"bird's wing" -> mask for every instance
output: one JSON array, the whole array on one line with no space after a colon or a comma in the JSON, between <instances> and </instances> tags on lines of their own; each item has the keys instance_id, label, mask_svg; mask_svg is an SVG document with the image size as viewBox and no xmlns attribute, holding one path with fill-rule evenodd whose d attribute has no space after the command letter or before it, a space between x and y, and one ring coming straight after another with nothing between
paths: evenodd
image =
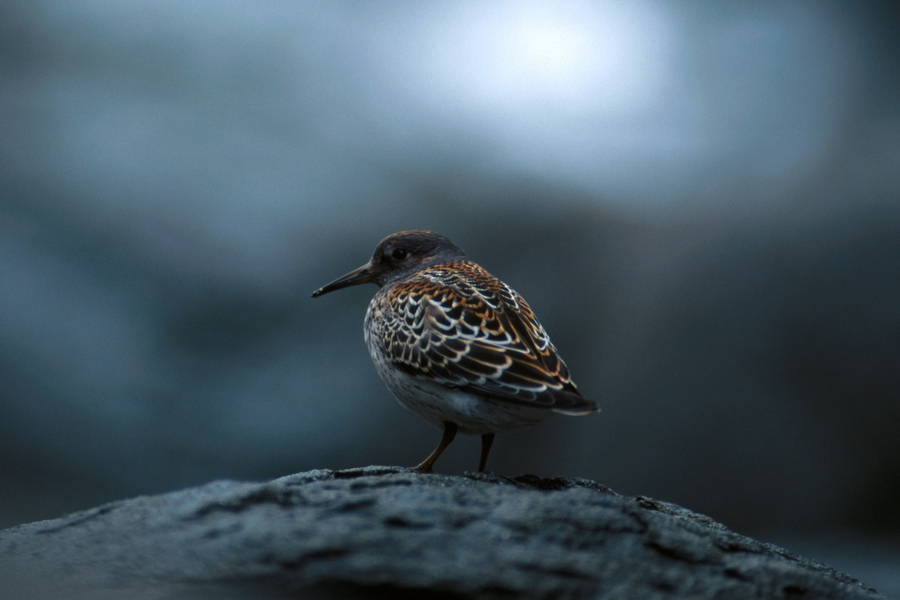
<instances>
[{"instance_id":1,"label":"bird's wing","mask_svg":"<svg viewBox=\"0 0 900 600\"><path fill-rule=\"evenodd\" d=\"M597 410L596 404L582 396L572 381L567 368L528 304L513 290L473 263L463 263L474 271L461 278L454 272L433 269L417 279L397 284L389 291L392 310L383 316L381 336L391 363L411 374L428 377L443 384L497 400L531 406L541 406L564 413L581 414Z\"/></svg>"}]
</instances>

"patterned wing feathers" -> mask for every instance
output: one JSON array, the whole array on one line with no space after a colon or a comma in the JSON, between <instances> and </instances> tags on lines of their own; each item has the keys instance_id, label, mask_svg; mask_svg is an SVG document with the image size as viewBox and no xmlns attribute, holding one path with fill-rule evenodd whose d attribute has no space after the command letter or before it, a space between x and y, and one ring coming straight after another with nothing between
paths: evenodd
<instances>
[{"instance_id":1,"label":"patterned wing feathers","mask_svg":"<svg viewBox=\"0 0 900 600\"><path fill-rule=\"evenodd\" d=\"M597 410L596 405L582 396L572 382L566 367L528 305L517 293L473 263L461 262L429 268L412 280L398 284L390 290L391 317L383 320L386 349L393 363L411 374L431 377L450 387L455 387L497 400L532 406L542 406L568 414L583 414Z\"/></svg>"}]
</instances>

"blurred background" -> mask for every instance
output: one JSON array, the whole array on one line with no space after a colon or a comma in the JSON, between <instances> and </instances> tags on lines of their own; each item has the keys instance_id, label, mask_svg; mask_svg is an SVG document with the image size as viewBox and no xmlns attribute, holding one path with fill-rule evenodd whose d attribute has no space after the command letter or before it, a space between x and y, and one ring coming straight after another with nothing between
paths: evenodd
<instances>
[{"instance_id":1,"label":"blurred background","mask_svg":"<svg viewBox=\"0 0 900 600\"><path fill-rule=\"evenodd\" d=\"M366 261L380 238L403 229L432 229L448 236L528 299L561 351L584 394L601 402L603 413L583 418L554 417L532 430L499 435L488 467L499 473L593 478L622 493L674 501L749 534L821 559L886 591L900 591L900 12L895 2L733 3L665 1L250 2L98 0L0 2L0 527L51 517L111 500L230 478L261 480L309 469L416 463L432 450L441 433L398 405L375 374L362 340L362 320L375 286L352 288L312 301L311 291ZM459 473L476 467L480 440L462 436L437 463L439 472Z\"/></svg>"}]
</instances>

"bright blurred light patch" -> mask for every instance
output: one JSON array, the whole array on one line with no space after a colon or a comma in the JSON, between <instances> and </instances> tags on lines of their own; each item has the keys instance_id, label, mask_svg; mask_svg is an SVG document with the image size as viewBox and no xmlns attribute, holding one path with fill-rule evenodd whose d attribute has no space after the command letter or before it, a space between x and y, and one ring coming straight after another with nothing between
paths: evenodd
<instances>
[{"instance_id":1,"label":"bright blurred light patch","mask_svg":"<svg viewBox=\"0 0 900 600\"><path fill-rule=\"evenodd\" d=\"M584 83L591 75L599 58L599 45L588 33L585 28L575 23L567 23L557 19L551 20L537 19L532 13L515 22L504 24L504 29L494 44L478 43L486 51L482 60L472 64L475 82L487 93L493 92L504 96L555 99L561 100L575 92L583 93Z\"/></svg>"},{"instance_id":2,"label":"bright blurred light patch","mask_svg":"<svg viewBox=\"0 0 900 600\"><path fill-rule=\"evenodd\" d=\"M448 96L479 109L525 112L618 113L640 110L659 97L658 88L665 80L665 67L671 53L671 36L665 16L651 6L637 2L563 2L551 3L508 2L496 4L473 3L445 18L435 19L441 26L432 32L432 55L427 63L431 80L438 85L431 89L447 100Z\"/></svg>"},{"instance_id":3,"label":"bright blurred light patch","mask_svg":"<svg viewBox=\"0 0 900 600\"><path fill-rule=\"evenodd\" d=\"M442 148L434 156L442 160L456 152L486 173L524 174L591 192L584 198L599 198L625 206L674 206L681 199L716 202L733 196L735 182L753 181L765 187L746 192L745 197L772 197L815 172L842 131L847 105L859 91L860 56L853 38L830 10L814 3L765 3L738 10L721 10L715 5L644 0L566 0L543 2L503 0L496 2L415 3L401 13L368 14L361 31L378 32L365 41L372 60L372 107L402 143L407 143L418 158L426 147Z\"/></svg>"}]
</instances>

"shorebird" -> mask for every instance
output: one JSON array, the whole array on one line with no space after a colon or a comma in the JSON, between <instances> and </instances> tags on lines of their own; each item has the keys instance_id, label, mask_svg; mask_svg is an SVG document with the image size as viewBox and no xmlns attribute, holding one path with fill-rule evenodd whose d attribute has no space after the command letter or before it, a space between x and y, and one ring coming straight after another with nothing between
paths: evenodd
<instances>
[{"instance_id":1,"label":"shorebird","mask_svg":"<svg viewBox=\"0 0 900 600\"><path fill-rule=\"evenodd\" d=\"M463 250L446 237L429 231L406 231L387 236L377 246L369 262L313 292L313 298L352 285L375 282L380 288L369 304L364 323L365 341L379 375L400 403L444 430L438 446L415 469L430 474L435 462L458 433L482 435L479 471L484 471L496 432L534 425L553 412L578 416L598 411L597 404L581 395L572 380L568 370L531 308L519 294L470 259Z\"/></svg>"}]
</instances>

